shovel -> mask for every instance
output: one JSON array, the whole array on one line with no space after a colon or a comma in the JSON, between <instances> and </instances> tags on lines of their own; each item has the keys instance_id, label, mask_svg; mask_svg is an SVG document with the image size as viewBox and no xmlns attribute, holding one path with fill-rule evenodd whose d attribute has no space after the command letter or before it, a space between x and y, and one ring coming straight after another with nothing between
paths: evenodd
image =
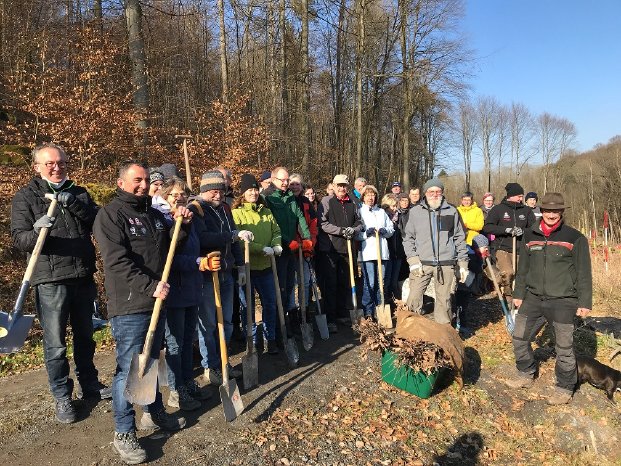
<instances>
[{"instance_id":1,"label":"shovel","mask_svg":"<svg viewBox=\"0 0 621 466\"><path fill-rule=\"evenodd\" d=\"M310 260L308 260L308 264L310 273L311 281L313 292L315 296L317 309L317 314L315 315L315 319L320 335L323 340L329 339L329 330L327 326L327 322L326 315L321 313L321 303L320 305L321 296L317 284L317 280L316 276L315 271Z\"/></svg>"},{"instance_id":2,"label":"shovel","mask_svg":"<svg viewBox=\"0 0 621 466\"><path fill-rule=\"evenodd\" d=\"M34 320L35 315L23 315L23 305L30 288L30 281L48 233L50 228L41 228L34 248L28 263L14 308L11 314L4 312L0 312L0 354L12 353L18 351L22 348ZM57 205L57 201L53 194L47 193L45 197L52 200L46 214L49 217L53 217Z\"/></svg>"},{"instance_id":3,"label":"shovel","mask_svg":"<svg viewBox=\"0 0 621 466\"><path fill-rule=\"evenodd\" d=\"M249 242L244 242L244 248L246 276L245 292L246 304L246 328L247 350L246 355L242 357L243 383L246 390L258 385L258 355L254 347L252 331L254 318L253 316L250 271L250 261Z\"/></svg>"},{"instance_id":4,"label":"shovel","mask_svg":"<svg viewBox=\"0 0 621 466\"><path fill-rule=\"evenodd\" d=\"M388 329L392 329L394 326L392 319L390 305L384 303L384 286L382 265L381 250L380 237L379 230L376 230L377 258L378 265L377 267L380 297L380 304L376 308L376 314L379 324Z\"/></svg>"},{"instance_id":5,"label":"shovel","mask_svg":"<svg viewBox=\"0 0 621 466\"><path fill-rule=\"evenodd\" d=\"M155 402L157 388L158 372L166 372L165 365L164 352L160 352L160 357L156 359L150 357L156 330L163 302L163 298L157 298L155 302L148 330L146 335L142 353L133 355L124 391L124 396L131 403L145 406ZM175 221L174 231L161 279L162 282L167 282L176 248L180 229L184 217L178 216Z\"/></svg>"},{"instance_id":6,"label":"shovel","mask_svg":"<svg viewBox=\"0 0 621 466\"><path fill-rule=\"evenodd\" d=\"M299 254L299 273L298 271L299 279L299 284L301 320L300 326L303 346L306 352L313 348L314 338L312 326L307 323L306 316L305 278L304 271L304 260L302 248L298 248Z\"/></svg>"},{"instance_id":7,"label":"shovel","mask_svg":"<svg viewBox=\"0 0 621 466\"><path fill-rule=\"evenodd\" d=\"M515 280L517 272L517 249L516 251L517 243L517 237L513 236L512 241L512 247L513 249L512 254L512 258L513 278L511 286L513 291L515 286ZM515 320L515 315L517 314L517 310L514 305L512 300L511 305L511 315L513 320Z\"/></svg>"},{"instance_id":8,"label":"shovel","mask_svg":"<svg viewBox=\"0 0 621 466\"><path fill-rule=\"evenodd\" d=\"M350 310L350 318L352 326L352 329L356 330L355 329L363 315L363 310L358 308L357 299L356 288L354 274L354 265L352 252L352 248L351 244L352 240L348 237L347 241L349 264L350 280L352 297L352 301L353 309Z\"/></svg>"},{"instance_id":9,"label":"shovel","mask_svg":"<svg viewBox=\"0 0 621 466\"><path fill-rule=\"evenodd\" d=\"M230 422L243 412L244 406L235 379L229 380L228 367L228 359L221 300L220 294L219 271L212 272L217 318L222 369L222 385L218 388L223 406L225 421ZM209 253L209 257L220 253L219 252ZM251 325L252 321L248 323ZM249 303L247 305L249 309Z\"/></svg>"},{"instance_id":10,"label":"shovel","mask_svg":"<svg viewBox=\"0 0 621 466\"><path fill-rule=\"evenodd\" d=\"M270 257L273 276L275 287L279 321L281 330L281 335L288 363L291 368L297 367L299 360L299 354L295 339L291 338L288 338L287 334L281 294L275 259L272 254Z\"/></svg>"},{"instance_id":11,"label":"shovel","mask_svg":"<svg viewBox=\"0 0 621 466\"><path fill-rule=\"evenodd\" d=\"M489 271L492 278L493 283L501 305L502 311L505 317L505 324L507 332L512 335L514 330L515 324L514 319L510 311L509 311L507 303L504 296L501 291L489 257L486 257L485 260Z\"/></svg>"}]
</instances>

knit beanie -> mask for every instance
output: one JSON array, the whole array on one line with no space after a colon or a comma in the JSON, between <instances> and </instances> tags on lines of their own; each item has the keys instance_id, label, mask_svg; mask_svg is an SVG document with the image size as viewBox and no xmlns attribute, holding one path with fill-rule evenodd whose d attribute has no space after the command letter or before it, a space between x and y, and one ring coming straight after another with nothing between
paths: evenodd
<instances>
[{"instance_id":1,"label":"knit beanie","mask_svg":"<svg viewBox=\"0 0 621 466\"><path fill-rule=\"evenodd\" d=\"M488 247L489 245L489 241L487 237L481 234L477 234L479 235L474 236L472 240L472 247L475 249L479 249L483 247Z\"/></svg>"},{"instance_id":2,"label":"knit beanie","mask_svg":"<svg viewBox=\"0 0 621 466\"><path fill-rule=\"evenodd\" d=\"M241 194L245 193L248 189L254 188L259 189L259 186L255 178L252 174L246 173L241 176L240 187L240 192Z\"/></svg>"},{"instance_id":3,"label":"knit beanie","mask_svg":"<svg viewBox=\"0 0 621 466\"><path fill-rule=\"evenodd\" d=\"M442 181L437 178L433 178L429 180L423 185L423 193L427 191L429 189L433 187L437 187L443 190L444 192L444 185Z\"/></svg>"},{"instance_id":4,"label":"knit beanie","mask_svg":"<svg viewBox=\"0 0 621 466\"><path fill-rule=\"evenodd\" d=\"M538 197L536 192L528 192L525 197L525 201L530 200L528 199L535 198L533 199L538 200Z\"/></svg>"},{"instance_id":5,"label":"knit beanie","mask_svg":"<svg viewBox=\"0 0 621 466\"><path fill-rule=\"evenodd\" d=\"M150 180L150 184L151 184L157 181L164 181L164 175L159 171L155 169L151 169L149 176Z\"/></svg>"},{"instance_id":6,"label":"knit beanie","mask_svg":"<svg viewBox=\"0 0 621 466\"><path fill-rule=\"evenodd\" d=\"M225 190L225 182L224 177L220 171L216 170L205 172L202 176L200 187L200 192L202 193L211 190Z\"/></svg>"},{"instance_id":7,"label":"knit beanie","mask_svg":"<svg viewBox=\"0 0 621 466\"><path fill-rule=\"evenodd\" d=\"M508 183L505 187L506 193L507 193L507 197L512 197L518 195L522 195L524 194L524 190L520 184L516 183Z\"/></svg>"},{"instance_id":8,"label":"knit beanie","mask_svg":"<svg viewBox=\"0 0 621 466\"><path fill-rule=\"evenodd\" d=\"M168 180L174 176L179 177L179 173L175 165L171 163L166 163L161 165L158 169L158 171L162 173L164 177L164 179Z\"/></svg>"}]
</instances>

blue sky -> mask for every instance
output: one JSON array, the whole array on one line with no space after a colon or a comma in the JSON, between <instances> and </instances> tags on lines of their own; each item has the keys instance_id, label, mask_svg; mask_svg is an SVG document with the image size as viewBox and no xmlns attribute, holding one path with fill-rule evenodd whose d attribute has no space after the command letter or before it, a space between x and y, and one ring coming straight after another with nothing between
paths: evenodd
<instances>
[{"instance_id":1,"label":"blue sky","mask_svg":"<svg viewBox=\"0 0 621 466\"><path fill-rule=\"evenodd\" d=\"M475 69L477 74L471 81L475 95L494 96L501 104L523 103L536 115L546 112L570 120L577 128L577 151L587 151L598 143L606 143L612 136L621 135L621 0L466 0L466 14L464 29L477 58Z\"/></svg>"}]
</instances>

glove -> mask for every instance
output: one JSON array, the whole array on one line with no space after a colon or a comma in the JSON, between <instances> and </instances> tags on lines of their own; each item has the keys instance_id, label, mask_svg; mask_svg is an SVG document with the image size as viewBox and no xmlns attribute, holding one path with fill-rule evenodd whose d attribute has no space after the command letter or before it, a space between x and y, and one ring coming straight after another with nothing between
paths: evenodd
<instances>
[{"instance_id":1,"label":"glove","mask_svg":"<svg viewBox=\"0 0 621 466\"><path fill-rule=\"evenodd\" d=\"M273 247L273 251L274 255L279 256L282 254L283 250L283 248L279 245L277 245Z\"/></svg>"},{"instance_id":2,"label":"glove","mask_svg":"<svg viewBox=\"0 0 621 466\"><path fill-rule=\"evenodd\" d=\"M410 276L414 277L419 278L423 276L423 269L422 264L420 260L417 256L413 256L407 260L409 265L411 266L409 268L410 272Z\"/></svg>"},{"instance_id":3,"label":"glove","mask_svg":"<svg viewBox=\"0 0 621 466\"><path fill-rule=\"evenodd\" d=\"M342 234L346 239L350 239L353 238L355 231L353 227L347 227L342 230Z\"/></svg>"},{"instance_id":4,"label":"glove","mask_svg":"<svg viewBox=\"0 0 621 466\"><path fill-rule=\"evenodd\" d=\"M34 232L38 234L40 232L41 228L50 228L54 225L55 217L49 217L48 215L44 215L38 219L33 225Z\"/></svg>"},{"instance_id":5,"label":"glove","mask_svg":"<svg viewBox=\"0 0 621 466\"><path fill-rule=\"evenodd\" d=\"M221 263L220 259L221 259L220 255L216 255L211 257L204 257L200 258L199 267L200 272L210 271L212 272L221 270Z\"/></svg>"},{"instance_id":6,"label":"glove","mask_svg":"<svg viewBox=\"0 0 621 466\"><path fill-rule=\"evenodd\" d=\"M267 256L272 256L274 255L276 251L275 250L277 246L274 247L274 248L266 246L266 247L263 248L264 255ZM282 252L282 248L280 248L280 252Z\"/></svg>"},{"instance_id":7,"label":"glove","mask_svg":"<svg viewBox=\"0 0 621 466\"><path fill-rule=\"evenodd\" d=\"M512 231L512 236L522 236L523 232L523 229L519 227L514 227Z\"/></svg>"},{"instance_id":8,"label":"glove","mask_svg":"<svg viewBox=\"0 0 621 466\"><path fill-rule=\"evenodd\" d=\"M237 235L240 240L247 242L252 242L254 239L254 235L251 231L245 230L240 230Z\"/></svg>"},{"instance_id":9,"label":"glove","mask_svg":"<svg viewBox=\"0 0 621 466\"><path fill-rule=\"evenodd\" d=\"M311 253L312 255L313 249L313 244L311 240L304 239L303 241L302 239L302 249L304 253Z\"/></svg>"},{"instance_id":10,"label":"glove","mask_svg":"<svg viewBox=\"0 0 621 466\"><path fill-rule=\"evenodd\" d=\"M463 284L467 282L466 281L470 272L469 271L467 268L460 267L459 270L459 282Z\"/></svg>"},{"instance_id":11,"label":"glove","mask_svg":"<svg viewBox=\"0 0 621 466\"><path fill-rule=\"evenodd\" d=\"M371 227L366 230L366 236L369 237L375 236L376 232L376 229L373 227Z\"/></svg>"},{"instance_id":12,"label":"glove","mask_svg":"<svg viewBox=\"0 0 621 466\"><path fill-rule=\"evenodd\" d=\"M237 268L238 273L238 277L237 282L239 286L243 286L246 284L246 280L247 280L245 268L243 266Z\"/></svg>"},{"instance_id":13,"label":"glove","mask_svg":"<svg viewBox=\"0 0 621 466\"><path fill-rule=\"evenodd\" d=\"M76 198L72 193L65 191L61 192L59 192L56 196L57 201L64 207L67 207L75 202Z\"/></svg>"},{"instance_id":14,"label":"glove","mask_svg":"<svg viewBox=\"0 0 621 466\"><path fill-rule=\"evenodd\" d=\"M239 231L237 230L232 230L231 233L232 237L232 241L235 242L236 242L240 239L238 235L239 233Z\"/></svg>"},{"instance_id":15,"label":"glove","mask_svg":"<svg viewBox=\"0 0 621 466\"><path fill-rule=\"evenodd\" d=\"M292 240L289 244L289 249L293 252L297 251L299 249L300 245L297 240Z\"/></svg>"},{"instance_id":16,"label":"glove","mask_svg":"<svg viewBox=\"0 0 621 466\"><path fill-rule=\"evenodd\" d=\"M384 236L387 232L385 228L380 228L379 231L380 236Z\"/></svg>"}]
</instances>

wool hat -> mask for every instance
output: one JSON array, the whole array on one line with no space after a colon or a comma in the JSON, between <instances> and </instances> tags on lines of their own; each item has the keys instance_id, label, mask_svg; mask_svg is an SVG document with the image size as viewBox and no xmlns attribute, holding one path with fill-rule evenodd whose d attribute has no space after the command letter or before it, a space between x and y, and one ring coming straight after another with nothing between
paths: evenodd
<instances>
[{"instance_id":1,"label":"wool hat","mask_svg":"<svg viewBox=\"0 0 621 466\"><path fill-rule=\"evenodd\" d=\"M241 177L240 186L240 193L244 193L249 189L254 188L259 189L259 187L258 183L256 179L253 175L248 173L244 173Z\"/></svg>"},{"instance_id":2,"label":"wool hat","mask_svg":"<svg viewBox=\"0 0 621 466\"><path fill-rule=\"evenodd\" d=\"M150 180L150 184L151 184L157 181L164 181L164 176L161 172L156 169L151 169L150 172L149 176Z\"/></svg>"},{"instance_id":3,"label":"wool hat","mask_svg":"<svg viewBox=\"0 0 621 466\"><path fill-rule=\"evenodd\" d=\"M557 210L566 209L570 207L565 205L563 196L559 193L546 193L542 199L540 208L550 210Z\"/></svg>"},{"instance_id":4,"label":"wool hat","mask_svg":"<svg viewBox=\"0 0 621 466\"><path fill-rule=\"evenodd\" d=\"M202 193L211 190L225 190L225 182L224 177L219 170L211 170L202 175L200 187L200 192Z\"/></svg>"},{"instance_id":5,"label":"wool hat","mask_svg":"<svg viewBox=\"0 0 621 466\"><path fill-rule=\"evenodd\" d=\"M175 165L171 163L166 163L161 165L158 169L163 175L166 180L171 178L175 176L179 177L179 173Z\"/></svg>"},{"instance_id":6,"label":"wool hat","mask_svg":"<svg viewBox=\"0 0 621 466\"><path fill-rule=\"evenodd\" d=\"M444 185L442 181L437 178L433 178L429 180L423 185L423 192L425 192L428 190L433 187L437 187L443 190L444 192Z\"/></svg>"},{"instance_id":7,"label":"wool hat","mask_svg":"<svg viewBox=\"0 0 621 466\"><path fill-rule=\"evenodd\" d=\"M349 181L347 175L343 174L337 174L333 179L333 184L349 184Z\"/></svg>"},{"instance_id":8,"label":"wool hat","mask_svg":"<svg viewBox=\"0 0 621 466\"><path fill-rule=\"evenodd\" d=\"M398 181L396 181L392 183L392 187L402 187L401 183Z\"/></svg>"},{"instance_id":9,"label":"wool hat","mask_svg":"<svg viewBox=\"0 0 621 466\"><path fill-rule=\"evenodd\" d=\"M525 201L530 199L533 198L536 200L538 200L538 196L536 192L528 192L525 197Z\"/></svg>"},{"instance_id":10,"label":"wool hat","mask_svg":"<svg viewBox=\"0 0 621 466\"><path fill-rule=\"evenodd\" d=\"M474 236L472 240L472 247L475 249L479 249L483 247L488 247L489 245L489 241L488 239L485 235L479 234L475 236Z\"/></svg>"},{"instance_id":11,"label":"wool hat","mask_svg":"<svg viewBox=\"0 0 621 466\"><path fill-rule=\"evenodd\" d=\"M259 181L262 182L271 178L271 172L266 170L262 173L260 178Z\"/></svg>"},{"instance_id":12,"label":"wool hat","mask_svg":"<svg viewBox=\"0 0 621 466\"><path fill-rule=\"evenodd\" d=\"M507 193L507 197L512 197L518 195L522 195L524 194L524 190L520 184L516 183L508 183L505 187L506 193Z\"/></svg>"}]
</instances>

